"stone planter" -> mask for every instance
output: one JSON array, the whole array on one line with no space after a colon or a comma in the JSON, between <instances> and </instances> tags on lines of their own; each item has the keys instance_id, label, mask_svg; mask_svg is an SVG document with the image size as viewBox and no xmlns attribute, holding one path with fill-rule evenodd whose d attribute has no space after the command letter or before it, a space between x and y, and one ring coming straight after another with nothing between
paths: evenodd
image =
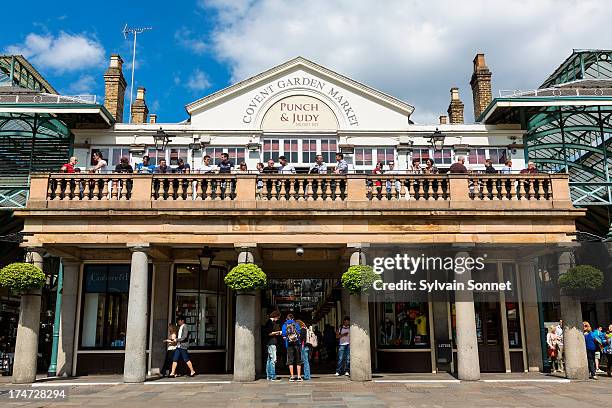
<instances>
[{"instance_id":1,"label":"stone planter","mask_svg":"<svg viewBox=\"0 0 612 408\"><path fill-rule=\"evenodd\" d=\"M350 317L351 321L350 332L350 377L352 381L371 381L372 377L371 360L370 335L369 328L369 311L368 296L364 294L350 294Z\"/></svg>"},{"instance_id":2,"label":"stone planter","mask_svg":"<svg viewBox=\"0 0 612 408\"><path fill-rule=\"evenodd\" d=\"M20 313L16 340L12 382L16 384L32 383L36 380L38 347L38 339L40 323L41 293L41 289L35 289L21 294Z\"/></svg>"},{"instance_id":3,"label":"stone planter","mask_svg":"<svg viewBox=\"0 0 612 408\"><path fill-rule=\"evenodd\" d=\"M256 377L255 357L256 315L256 299L257 295L256 291L238 291L236 301L235 345L234 346L234 381L239 382L250 382L254 381Z\"/></svg>"}]
</instances>

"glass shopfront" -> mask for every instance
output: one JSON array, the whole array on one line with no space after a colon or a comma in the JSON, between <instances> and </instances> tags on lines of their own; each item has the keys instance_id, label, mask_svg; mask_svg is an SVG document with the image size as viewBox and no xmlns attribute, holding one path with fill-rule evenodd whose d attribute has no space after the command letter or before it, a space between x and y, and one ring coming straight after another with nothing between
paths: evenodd
<instances>
[{"instance_id":1,"label":"glass shopfront","mask_svg":"<svg viewBox=\"0 0 612 408\"><path fill-rule=\"evenodd\" d=\"M89 264L84 266L83 279L83 294L81 304L81 322L80 349L84 350L91 349L124 349L127 323L130 271L130 264ZM151 282L151 267L149 273L149 282Z\"/></svg>"},{"instance_id":2,"label":"glass shopfront","mask_svg":"<svg viewBox=\"0 0 612 408\"><path fill-rule=\"evenodd\" d=\"M189 343L191 349L222 348L226 343L226 287L223 281L225 268L213 266L207 271L202 271L199 265L176 265L175 270L173 309L176 316L181 315L185 317L189 332Z\"/></svg>"},{"instance_id":3,"label":"glass shopfront","mask_svg":"<svg viewBox=\"0 0 612 408\"><path fill-rule=\"evenodd\" d=\"M377 322L378 348L429 348L430 344L429 333L429 322L428 303L424 302L385 302L379 309Z\"/></svg>"}]
</instances>

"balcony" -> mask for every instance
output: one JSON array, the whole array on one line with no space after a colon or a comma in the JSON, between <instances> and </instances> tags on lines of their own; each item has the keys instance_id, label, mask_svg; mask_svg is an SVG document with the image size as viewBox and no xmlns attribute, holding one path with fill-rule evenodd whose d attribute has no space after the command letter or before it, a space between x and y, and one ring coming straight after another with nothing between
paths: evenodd
<instances>
[{"instance_id":1,"label":"balcony","mask_svg":"<svg viewBox=\"0 0 612 408\"><path fill-rule=\"evenodd\" d=\"M507 175L472 174L468 175L421 175L407 174L367 175L363 174L333 175L199 174L65 174L32 174L27 210L170 210L209 211L258 210L321 210L393 211L414 210L534 210L571 209L567 174Z\"/></svg>"}]
</instances>

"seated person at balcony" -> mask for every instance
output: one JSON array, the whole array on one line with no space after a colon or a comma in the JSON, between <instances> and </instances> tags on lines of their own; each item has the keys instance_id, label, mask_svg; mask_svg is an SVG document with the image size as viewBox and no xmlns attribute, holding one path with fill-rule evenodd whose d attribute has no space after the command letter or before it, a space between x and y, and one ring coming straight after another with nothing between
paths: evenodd
<instances>
[{"instance_id":1,"label":"seated person at balcony","mask_svg":"<svg viewBox=\"0 0 612 408\"><path fill-rule=\"evenodd\" d=\"M89 171L91 173L101 173L105 170L107 166L107 163L103 158L102 152L96 151L93 153L93 162L95 163L94 167L90 168Z\"/></svg>"},{"instance_id":2,"label":"seated person at balcony","mask_svg":"<svg viewBox=\"0 0 612 408\"><path fill-rule=\"evenodd\" d=\"M128 158L124 156L120 158L120 163L116 165L115 169L115 173L133 173L133 169L129 162Z\"/></svg>"},{"instance_id":3,"label":"seated person at balcony","mask_svg":"<svg viewBox=\"0 0 612 408\"><path fill-rule=\"evenodd\" d=\"M74 157L70 157L69 162L61 166L60 171L60 172L65 173L75 173L75 167L78 162L77 158L73 156Z\"/></svg>"},{"instance_id":4,"label":"seated person at balcony","mask_svg":"<svg viewBox=\"0 0 612 408\"><path fill-rule=\"evenodd\" d=\"M186 174L190 173L190 165L184 162L184 159L180 158L179 158L177 163L178 165L176 169L174 169L174 173L182 174Z\"/></svg>"},{"instance_id":5,"label":"seated person at balcony","mask_svg":"<svg viewBox=\"0 0 612 408\"><path fill-rule=\"evenodd\" d=\"M394 161L389 161L388 164L388 169L385 173L385 174L390 175L396 175L401 174L399 170L395 169L395 165ZM387 195L391 196L392 186L392 181L387 179L386 184ZM400 181L396 179L393 184L398 195L401 189L401 185Z\"/></svg>"},{"instance_id":6,"label":"seated person at balcony","mask_svg":"<svg viewBox=\"0 0 612 408\"><path fill-rule=\"evenodd\" d=\"M325 162L323 160L323 156L321 155L316 155L315 160L315 161L311 166L309 170L309 174L327 174L327 166Z\"/></svg>"},{"instance_id":7,"label":"seated person at balcony","mask_svg":"<svg viewBox=\"0 0 612 408\"><path fill-rule=\"evenodd\" d=\"M288 161L285 156L280 156L279 159L280 166L278 170L279 173L284 174L295 174L296 172L295 167L291 164Z\"/></svg>"},{"instance_id":8,"label":"seated person at balcony","mask_svg":"<svg viewBox=\"0 0 612 408\"><path fill-rule=\"evenodd\" d=\"M465 162L465 157L463 156L458 156L457 161L451 165L449 169L449 173L454 174L466 174L469 172L464 164Z\"/></svg>"},{"instance_id":9,"label":"seated person at balcony","mask_svg":"<svg viewBox=\"0 0 612 408\"><path fill-rule=\"evenodd\" d=\"M201 173L214 173L215 171L215 167L216 166L212 165L212 160L210 156L209 155L205 155L202 160L202 165L200 169Z\"/></svg>"},{"instance_id":10,"label":"seated person at balcony","mask_svg":"<svg viewBox=\"0 0 612 408\"><path fill-rule=\"evenodd\" d=\"M537 167L536 169L535 163L530 161L528 164L527 168L524 169L520 171L520 174L537 174L538 172Z\"/></svg>"},{"instance_id":11,"label":"seated person at balcony","mask_svg":"<svg viewBox=\"0 0 612 408\"><path fill-rule=\"evenodd\" d=\"M420 159L413 159L412 163L411 172L411 173L416 174L421 174L422 172Z\"/></svg>"},{"instance_id":12,"label":"seated person at balcony","mask_svg":"<svg viewBox=\"0 0 612 408\"><path fill-rule=\"evenodd\" d=\"M267 163L267 166L262 169L261 172L265 174L273 174L278 173L278 168L275 167L275 163L274 160L270 159Z\"/></svg>"},{"instance_id":13,"label":"seated person at balcony","mask_svg":"<svg viewBox=\"0 0 612 408\"><path fill-rule=\"evenodd\" d=\"M502 174L511 174L512 172L512 161L510 160L506 160L505 164L501 171Z\"/></svg>"},{"instance_id":14,"label":"seated person at balcony","mask_svg":"<svg viewBox=\"0 0 612 408\"><path fill-rule=\"evenodd\" d=\"M492 160L488 159L486 159L485 162L485 173L488 174L496 174L498 173L496 169L493 167Z\"/></svg>"},{"instance_id":15,"label":"seated person at balcony","mask_svg":"<svg viewBox=\"0 0 612 408\"><path fill-rule=\"evenodd\" d=\"M235 172L235 173L242 174L247 174L248 172L248 168L246 162L242 161L239 163L239 167Z\"/></svg>"},{"instance_id":16,"label":"seated person at balcony","mask_svg":"<svg viewBox=\"0 0 612 408\"><path fill-rule=\"evenodd\" d=\"M150 163L150 158L148 155L144 155L146 156L143 156L143 160L141 163L137 163L135 167L136 173L143 174L150 174L154 173L155 167L154 165Z\"/></svg>"},{"instance_id":17,"label":"seated person at balcony","mask_svg":"<svg viewBox=\"0 0 612 408\"><path fill-rule=\"evenodd\" d=\"M334 170L334 174L344 175L348 174L348 165L346 161L345 162L344 157L342 153L338 153L337 152L336 157L337 164Z\"/></svg>"},{"instance_id":18,"label":"seated person at balcony","mask_svg":"<svg viewBox=\"0 0 612 408\"><path fill-rule=\"evenodd\" d=\"M159 166L156 168L155 169L154 173L159 174L165 174L170 173L173 171L172 170L168 165L167 167L167 163L165 159L161 159L160 162Z\"/></svg>"},{"instance_id":19,"label":"seated person at balcony","mask_svg":"<svg viewBox=\"0 0 612 408\"><path fill-rule=\"evenodd\" d=\"M425 160L426 167L422 170L424 175L425 174L438 174L439 172L438 168L436 167L434 162L433 159L429 158Z\"/></svg>"},{"instance_id":20,"label":"seated person at balcony","mask_svg":"<svg viewBox=\"0 0 612 408\"><path fill-rule=\"evenodd\" d=\"M226 153L221 153L220 158L221 159L217 166L218 168L218 172L221 173L231 173L234 166L232 162L229 159L229 155Z\"/></svg>"}]
</instances>

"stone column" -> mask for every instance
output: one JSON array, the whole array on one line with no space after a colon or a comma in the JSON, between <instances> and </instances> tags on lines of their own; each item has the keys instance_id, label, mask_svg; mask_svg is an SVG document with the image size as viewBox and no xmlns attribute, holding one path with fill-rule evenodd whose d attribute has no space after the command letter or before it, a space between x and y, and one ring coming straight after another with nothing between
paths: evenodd
<instances>
[{"instance_id":1,"label":"stone column","mask_svg":"<svg viewBox=\"0 0 612 408\"><path fill-rule=\"evenodd\" d=\"M456 322L457 359L458 375L459 380L476 381L480 379L480 369L477 338L476 332L474 302L472 292L464 291L457 291L455 298ZM458 283L463 283L467 285L467 281L471 279L471 270L467 268L464 273L454 275ZM456 254L454 258L463 257L468 257L469 253L463 251Z\"/></svg>"},{"instance_id":2,"label":"stone column","mask_svg":"<svg viewBox=\"0 0 612 408\"><path fill-rule=\"evenodd\" d=\"M149 244L139 244L130 246L132 253L128 307L128 312L126 334L126 340L123 381L127 383L135 383L144 382L146 378L147 366L146 350L147 344L148 300L148 252Z\"/></svg>"},{"instance_id":3,"label":"stone column","mask_svg":"<svg viewBox=\"0 0 612 408\"><path fill-rule=\"evenodd\" d=\"M234 361L234 381L239 382L249 382L254 381L256 377L255 358L255 319L256 293L252 291L250 292L238 292L236 300L236 311Z\"/></svg>"},{"instance_id":4,"label":"stone column","mask_svg":"<svg viewBox=\"0 0 612 408\"><path fill-rule=\"evenodd\" d=\"M528 371L533 372L538 372L543 370L541 334L541 325L537 300L536 275L533 264L529 263L522 263L518 265L523 303L522 305L523 309L525 340L525 345L527 353Z\"/></svg>"},{"instance_id":5,"label":"stone column","mask_svg":"<svg viewBox=\"0 0 612 408\"><path fill-rule=\"evenodd\" d=\"M367 295L357 294L350 294L350 317L351 321L350 332L350 377L352 381L371 381L372 377L371 350L370 344L369 305ZM368 248L368 244L349 244L349 250L353 250L350 259L350 265L366 265L365 255L360 251L364 248Z\"/></svg>"},{"instance_id":6,"label":"stone column","mask_svg":"<svg viewBox=\"0 0 612 408\"><path fill-rule=\"evenodd\" d=\"M40 323L41 293L41 289L35 289L21 295L19 320L15 348L12 382L16 384L32 383L36 380L38 347L38 339ZM33 264L43 270L43 258L41 253L35 251L31 252Z\"/></svg>"},{"instance_id":7,"label":"stone column","mask_svg":"<svg viewBox=\"0 0 612 408\"><path fill-rule=\"evenodd\" d=\"M64 277L63 279L62 298L57 364L57 376L72 376L74 345L78 336L75 332L75 327L77 304L77 298L79 274L81 265L80 261L74 261L62 260Z\"/></svg>"},{"instance_id":8,"label":"stone column","mask_svg":"<svg viewBox=\"0 0 612 408\"><path fill-rule=\"evenodd\" d=\"M256 291L238 291L236 299L236 308L235 331L234 336L235 340L234 347L234 381L239 382L250 382L255 380L256 376L256 354L258 331L256 325L256 315L262 311L257 309L257 296ZM235 247L238 251L238 263L255 263L255 256L256 244L236 244Z\"/></svg>"},{"instance_id":9,"label":"stone column","mask_svg":"<svg viewBox=\"0 0 612 408\"><path fill-rule=\"evenodd\" d=\"M568 379L581 380L587 380L589 377L586 350L584 337L582 327L582 316L580 299L576 297L561 294L560 299L560 304L561 318L563 322L564 361L566 376ZM560 253L558 264L559 276L566 272L572 265L572 256L570 251Z\"/></svg>"},{"instance_id":10,"label":"stone column","mask_svg":"<svg viewBox=\"0 0 612 408\"><path fill-rule=\"evenodd\" d=\"M152 307L152 322L151 357L151 374L155 374L159 372L163 366L166 348L166 344L161 341L167 337L168 333L168 318L170 281L171 273L171 262L155 262L154 267L154 289Z\"/></svg>"}]
</instances>

